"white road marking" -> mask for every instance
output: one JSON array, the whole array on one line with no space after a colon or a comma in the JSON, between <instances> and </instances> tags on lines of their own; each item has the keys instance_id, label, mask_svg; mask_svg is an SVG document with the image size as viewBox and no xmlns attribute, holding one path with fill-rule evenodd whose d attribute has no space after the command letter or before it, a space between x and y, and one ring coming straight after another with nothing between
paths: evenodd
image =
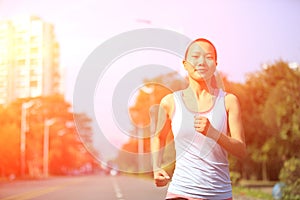
<instances>
[{"instance_id":1,"label":"white road marking","mask_svg":"<svg viewBox=\"0 0 300 200\"><path fill-rule=\"evenodd\" d=\"M123 195L118 183L117 182L113 176L112 178L111 178L115 193L115 194L117 198L117 200L125 200L125 198L123 198Z\"/></svg>"}]
</instances>

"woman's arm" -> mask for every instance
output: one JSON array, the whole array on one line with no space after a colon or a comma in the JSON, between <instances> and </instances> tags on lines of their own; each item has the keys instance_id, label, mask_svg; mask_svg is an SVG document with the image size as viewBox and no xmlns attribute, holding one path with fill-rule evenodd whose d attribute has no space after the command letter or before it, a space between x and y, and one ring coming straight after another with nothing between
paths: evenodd
<instances>
[{"instance_id":1,"label":"woman's arm","mask_svg":"<svg viewBox=\"0 0 300 200\"><path fill-rule=\"evenodd\" d=\"M195 128L198 132L203 134L213 139L228 152L233 155L241 159L245 157L247 153L246 150L246 146L243 126L242 124L241 111L239 102L237 97L232 94L228 94L225 98L225 104L228 115L228 123L230 132L230 136L221 133L213 127L211 126L209 121L206 117L198 116L195 117Z\"/></svg>"},{"instance_id":2,"label":"woman's arm","mask_svg":"<svg viewBox=\"0 0 300 200\"><path fill-rule=\"evenodd\" d=\"M160 105L158 114L158 118L156 130L155 134L152 139L151 144L152 159L153 167L154 179L157 186L164 186L169 182L170 178L166 171L161 168L161 162L163 154L164 147L166 142L166 138L171 129L170 113L172 102L172 95L168 95L162 99Z\"/></svg>"},{"instance_id":3,"label":"woman's arm","mask_svg":"<svg viewBox=\"0 0 300 200\"><path fill-rule=\"evenodd\" d=\"M241 159L243 159L247 155L245 139L243 126L242 122L241 111L240 105L238 99L235 95L231 94L227 94L225 98L225 105L227 110L228 116L228 124L230 132L230 136L228 136L224 134L222 134L217 142L225 149L231 154Z\"/></svg>"}]
</instances>

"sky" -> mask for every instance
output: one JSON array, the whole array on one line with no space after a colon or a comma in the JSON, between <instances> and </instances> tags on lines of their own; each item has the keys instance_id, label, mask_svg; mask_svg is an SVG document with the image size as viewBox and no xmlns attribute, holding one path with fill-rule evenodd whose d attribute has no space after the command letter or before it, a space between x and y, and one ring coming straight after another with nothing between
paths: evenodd
<instances>
[{"instance_id":1,"label":"sky","mask_svg":"<svg viewBox=\"0 0 300 200\"><path fill-rule=\"evenodd\" d=\"M264 64L271 64L278 60L300 63L300 0L254 0L248 1L232 0L224 1L212 0L208 1L200 0L125 0L80 0L76 1L72 0L0 0L0 20L11 19L16 16L29 15L36 15L55 26L55 33L60 46L60 64L64 72L66 97L68 101L72 102L74 86L79 72L86 59L99 45L118 34L138 28L159 28L172 30L183 34L192 39L204 37L210 40L215 44L218 54L218 69L227 75L229 80L237 82L244 82L248 73L259 71ZM118 136L112 139L118 143L122 140ZM142 79L148 75L144 74L138 77Z\"/></svg>"}]
</instances>

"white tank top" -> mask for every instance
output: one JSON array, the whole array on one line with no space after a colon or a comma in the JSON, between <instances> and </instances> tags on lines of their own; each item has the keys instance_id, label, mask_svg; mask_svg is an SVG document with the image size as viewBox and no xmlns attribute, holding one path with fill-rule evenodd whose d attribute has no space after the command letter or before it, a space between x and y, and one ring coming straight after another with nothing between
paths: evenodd
<instances>
[{"instance_id":1,"label":"white tank top","mask_svg":"<svg viewBox=\"0 0 300 200\"><path fill-rule=\"evenodd\" d=\"M172 130L174 135L174 139L176 152L176 165L172 179L168 189L168 192L194 198L213 199L226 199L232 197L232 192L227 154L228 153L213 140L194 130L194 115L201 115L208 118L212 126L224 134L227 134L227 115L225 105L225 91L220 90L212 108L205 112L195 112L188 110L183 101L182 96L183 95L182 91L173 92L175 105L174 113L172 117Z\"/></svg>"}]
</instances>

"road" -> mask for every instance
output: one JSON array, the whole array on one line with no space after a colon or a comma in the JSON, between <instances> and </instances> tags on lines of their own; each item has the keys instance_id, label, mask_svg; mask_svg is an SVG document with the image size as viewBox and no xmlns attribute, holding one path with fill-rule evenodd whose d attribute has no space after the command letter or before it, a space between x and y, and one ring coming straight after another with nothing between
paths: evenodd
<instances>
[{"instance_id":1,"label":"road","mask_svg":"<svg viewBox=\"0 0 300 200\"><path fill-rule=\"evenodd\" d=\"M164 199L166 188L156 188L152 181L131 176L102 176L63 177L58 177L40 180L15 181L4 183L0 183L0 200L24 200L28 199L41 200L58 200L62 199L83 200L147 200Z\"/></svg>"},{"instance_id":2,"label":"road","mask_svg":"<svg viewBox=\"0 0 300 200\"><path fill-rule=\"evenodd\" d=\"M136 176L127 176L123 175L113 176L98 175L98 176L63 177L53 177L48 179L34 180L25 180L6 182L0 182L0 200L55 200L63 200L67 199L78 200L164 200L167 187L159 188L155 187L154 182L150 180L134 177ZM234 200L258 200L258 199L245 196L234 195Z\"/></svg>"}]
</instances>

